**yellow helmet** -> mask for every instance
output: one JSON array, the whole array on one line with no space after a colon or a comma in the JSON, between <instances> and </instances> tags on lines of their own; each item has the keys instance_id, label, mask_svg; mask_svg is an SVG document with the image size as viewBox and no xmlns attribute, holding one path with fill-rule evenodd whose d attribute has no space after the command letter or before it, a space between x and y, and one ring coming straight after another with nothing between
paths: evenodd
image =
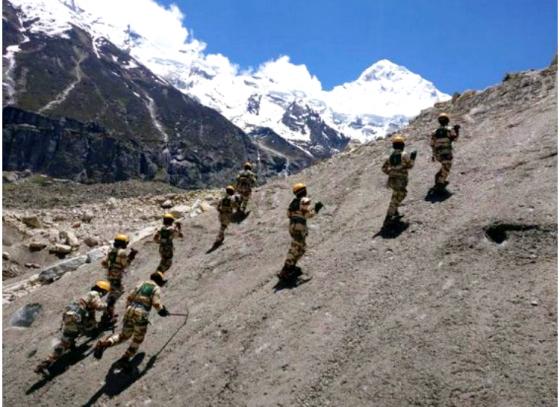
<instances>
[{"instance_id":1,"label":"yellow helmet","mask_svg":"<svg viewBox=\"0 0 560 407\"><path fill-rule=\"evenodd\" d=\"M226 192L231 192L231 193L235 192L235 187L232 185L228 185L226 188Z\"/></svg>"},{"instance_id":2,"label":"yellow helmet","mask_svg":"<svg viewBox=\"0 0 560 407\"><path fill-rule=\"evenodd\" d=\"M450 119L448 114L446 113L440 113L438 116L438 122L445 124L449 123Z\"/></svg>"},{"instance_id":3,"label":"yellow helmet","mask_svg":"<svg viewBox=\"0 0 560 407\"><path fill-rule=\"evenodd\" d=\"M249 170L253 168L253 166L250 162L246 161L248 162L245 162L244 167L245 169L249 169Z\"/></svg>"},{"instance_id":4,"label":"yellow helmet","mask_svg":"<svg viewBox=\"0 0 560 407\"><path fill-rule=\"evenodd\" d=\"M403 135L401 134L395 134L392 139L392 143L400 143L404 144L405 143L405 139Z\"/></svg>"},{"instance_id":5,"label":"yellow helmet","mask_svg":"<svg viewBox=\"0 0 560 407\"><path fill-rule=\"evenodd\" d=\"M166 219L175 220L175 218L173 214L171 213L166 213L163 215L163 219Z\"/></svg>"},{"instance_id":6,"label":"yellow helmet","mask_svg":"<svg viewBox=\"0 0 560 407\"><path fill-rule=\"evenodd\" d=\"M294 194L296 194L307 187L306 186L304 183L297 183L293 185L292 190Z\"/></svg>"},{"instance_id":7,"label":"yellow helmet","mask_svg":"<svg viewBox=\"0 0 560 407\"><path fill-rule=\"evenodd\" d=\"M114 239L115 241L119 241L128 244L129 242L129 237L125 234L120 233L116 235Z\"/></svg>"},{"instance_id":8,"label":"yellow helmet","mask_svg":"<svg viewBox=\"0 0 560 407\"><path fill-rule=\"evenodd\" d=\"M111 291L111 285L109 281L105 280L100 280L96 282L95 287L96 287L107 292Z\"/></svg>"}]
</instances>

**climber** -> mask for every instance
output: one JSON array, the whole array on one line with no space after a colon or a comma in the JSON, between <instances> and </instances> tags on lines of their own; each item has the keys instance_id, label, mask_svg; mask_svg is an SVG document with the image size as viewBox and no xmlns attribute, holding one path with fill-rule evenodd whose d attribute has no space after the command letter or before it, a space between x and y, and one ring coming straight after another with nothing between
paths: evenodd
<instances>
[{"instance_id":1,"label":"climber","mask_svg":"<svg viewBox=\"0 0 560 407\"><path fill-rule=\"evenodd\" d=\"M305 184L301 183L296 183L292 189L295 197L290 204L287 213L289 220L289 231L292 241L283 268L278 274L279 279L283 281L290 281L302 274L301 269L296 266L299 259L304 255L306 247L306 237L308 233L307 220L319 212L324 205L319 201L311 208L311 200L307 196L307 189Z\"/></svg>"},{"instance_id":2,"label":"climber","mask_svg":"<svg viewBox=\"0 0 560 407\"><path fill-rule=\"evenodd\" d=\"M118 233L115 238L113 245L107 256L102 262L102 266L107 269L108 279L111 285L111 289L107 301L107 308L101 319L102 323L106 325L112 325L116 323L117 317L114 312L114 308L116 303L123 293L124 289L122 283L123 275L127 266L133 261L137 254L136 250L131 248L128 254L126 249L130 240L126 234Z\"/></svg>"},{"instance_id":3,"label":"climber","mask_svg":"<svg viewBox=\"0 0 560 407\"><path fill-rule=\"evenodd\" d=\"M217 237L215 243L214 241L214 246L218 246L223 243L225 236L225 231L231 221L233 213L238 210L241 200L239 196L235 194L235 188L231 185L226 186L226 193L223 198L219 201L217 209L219 213L220 229Z\"/></svg>"},{"instance_id":4,"label":"climber","mask_svg":"<svg viewBox=\"0 0 560 407\"><path fill-rule=\"evenodd\" d=\"M390 155L385 161L382 167L382 171L389 176L387 185L393 190L393 192L387 213L384 222L384 227L399 219L401 216L398 211L399 206L407 195L408 172L414 165L417 153L414 151L409 154L404 151L405 145L405 139L401 134L395 134L392 139L392 144L393 150Z\"/></svg>"},{"instance_id":5,"label":"climber","mask_svg":"<svg viewBox=\"0 0 560 407\"><path fill-rule=\"evenodd\" d=\"M156 309L158 313L161 317L166 317L170 314L165 307L161 303L160 297L161 293L160 288L166 283L163 273L158 271L151 275L150 279L140 283L130 292L127 298L127 306L123 321L123 326L121 332L107 337L98 341L95 346L94 351L94 358L101 359L106 348L122 343L132 337L132 342L122 357L118 360L118 364L124 368L127 368L131 357L135 355L145 336L149 322L148 318L152 307Z\"/></svg>"},{"instance_id":6,"label":"climber","mask_svg":"<svg viewBox=\"0 0 560 407\"><path fill-rule=\"evenodd\" d=\"M102 299L111 289L111 285L109 281L103 280L99 280L91 289L89 293L70 303L66 308L63 314L60 339L55 346L52 354L35 368L35 373L47 375L52 364L61 357L66 350L74 348L76 339L81 335L89 335L95 332L97 328L96 311L102 311L106 309L107 305Z\"/></svg>"},{"instance_id":7,"label":"climber","mask_svg":"<svg viewBox=\"0 0 560 407\"><path fill-rule=\"evenodd\" d=\"M175 221L175 217L170 212L163 215L163 225L154 236L154 241L159 244L160 262L156 270L165 273L171 267L172 263L174 246L173 245L173 239L177 237L183 238L183 235L181 229L181 223Z\"/></svg>"},{"instance_id":8,"label":"climber","mask_svg":"<svg viewBox=\"0 0 560 407\"><path fill-rule=\"evenodd\" d=\"M257 180L256 175L252 170L253 166L249 161L244 164L244 169L238 174L237 178L236 191L241 195L241 201L239 209L241 212L245 213L247 208L248 202L250 198L252 193L252 189L256 184Z\"/></svg>"},{"instance_id":9,"label":"climber","mask_svg":"<svg viewBox=\"0 0 560 407\"><path fill-rule=\"evenodd\" d=\"M437 161L441 163L441 169L435 174L435 180L434 191L442 191L448 184L447 180L451 168L453 159L452 144L459 136L460 125L456 124L452 129L449 125L450 121L448 114L442 112L438 117L438 121L440 126L431 136L430 144L432 148L432 161Z\"/></svg>"}]
</instances>

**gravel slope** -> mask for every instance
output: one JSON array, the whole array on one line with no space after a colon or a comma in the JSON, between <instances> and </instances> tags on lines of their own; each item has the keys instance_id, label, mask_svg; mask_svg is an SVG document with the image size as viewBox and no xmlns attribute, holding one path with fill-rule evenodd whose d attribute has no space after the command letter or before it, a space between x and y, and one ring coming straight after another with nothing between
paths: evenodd
<instances>
[{"instance_id":1,"label":"gravel slope","mask_svg":"<svg viewBox=\"0 0 560 407\"><path fill-rule=\"evenodd\" d=\"M136 374L129 377L110 372L110 365L126 350L124 345L108 350L101 362L89 357L74 362L67 371L46 383L39 383L31 368L49 351L52 336L68 296L81 294L102 272L98 264L66 277L3 308L3 400L6 405L33 403L37 405L344 406L549 406L557 404L557 210L557 139L556 66L549 69L514 75L501 85L479 93L471 92L424 112L408 127L409 144L418 150L417 164L411 174L409 193L402 210L409 225L397 238L372 237L380 228L390 196L380 169L389 142L362 146L307 169L294 178L272 181L255 193L253 211L244 223L230 227L223 247L207 255L218 228L216 213L205 213L184 223L186 238L179 243L168 286L163 291L163 301L172 311L181 312L188 306L192 315L185 327L181 318L163 318L153 315ZM326 208L311 224L308 252L300 264L314 279L296 289L274 292L275 274L282 265L289 243L285 214L291 196L289 186L298 179L308 183L311 196L324 201ZM431 203L424 199L437 168L430 160L427 136L441 110L449 111L463 125L463 135L456 145L456 157L448 188L454 195L442 202ZM126 285L148 276L158 262L156 245L144 242ZM9 328L9 317L20 307L33 301L43 304L45 311L29 329ZM497 235L505 227L507 239L499 245L485 234Z\"/></svg>"}]
</instances>

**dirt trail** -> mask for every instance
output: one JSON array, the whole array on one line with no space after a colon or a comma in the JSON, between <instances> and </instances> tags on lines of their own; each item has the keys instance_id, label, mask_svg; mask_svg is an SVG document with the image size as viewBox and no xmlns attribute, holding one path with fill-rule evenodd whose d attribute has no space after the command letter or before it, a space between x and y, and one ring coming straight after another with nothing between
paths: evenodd
<instances>
[{"instance_id":1,"label":"dirt trail","mask_svg":"<svg viewBox=\"0 0 560 407\"><path fill-rule=\"evenodd\" d=\"M410 148L418 149L418 161L410 177L409 195L402 210L409 225L397 238L376 237L390 198L380 166L389 146L384 142L360 147L309 168L297 176L270 182L255 193L252 214L242 224L229 227L224 246L206 255L217 232L217 213L207 213L184 223L186 238L178 243L169 284L163 291L163 301L172 311L181 312L188 306L192 315L184 328L180 318L163 318L153 315L135 376L112 376L109 368L126 347L109 348L101 362L87 356L50 382L40 384L31 369L50 349L52 335L68 296L81 294L102 272L98 264L73 274L4 307L3 400L6 405L33 403L37 405L304 406L548 406L557 404L556 304L557 222L557 134L556 69L520 74L498 87L466 96L422 113L407 130ZM289 185L297 180L307 182L311 197L322 200L327 206L311 223L308 252L300 264L314 279L293 290L272 291L289 245L285 212L291 197ZM462 121L463 134L457 145L449 190L454 194L443 202L430 203L424 199L438 166L431 162L426 136L443 108ZM154 270L158 262L157 247L148 242L138 245L140 253L126 283L128 287ZM30 329L9 328L9 318L19 307L39 301L46 310ZM508 239L499 245L485 234L489 227L492 237L504 232Z\"/></svg>"}]
</instances>

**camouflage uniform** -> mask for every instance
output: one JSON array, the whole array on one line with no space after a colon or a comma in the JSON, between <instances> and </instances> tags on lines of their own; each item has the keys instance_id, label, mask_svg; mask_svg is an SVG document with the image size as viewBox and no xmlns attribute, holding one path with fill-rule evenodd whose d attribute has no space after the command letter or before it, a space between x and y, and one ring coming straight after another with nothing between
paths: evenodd
<instances>
[{"instance_id":1,"label":"camouflage uniform","mask_svg":"<svg viewBox=\"0 0 560 407\"><path fill-rule=\"evenodd\" d=\"M108 305L101 299L101 295L98 291L92 290L86 295L71 303L67 306L63 316L61 334L58 342L55 346L53 352L46 361L41 364L40 367L47 367L60 358L66 350L74 347L76 339L81 335L87 334L94 330L97 326L95 315L96 311L104 311Z\"/></svg>"},{"instance_id":2,"label":"camouflage uniform","mask_svg":"<svg viewBox=\"0 0 560 407\"><path fill-rule=\"evenodd\" d=\"M102 263L102 266L108 270L107 278L111 285L111 290L108 295L107 302L107 309L103 316L104 320L106 318L112 319L114 316L114 308L117 301L122 295L124 291L122 284L122 278L126 268L132 260L130 254L127 254L127 250L125 249L113 247L108 254L106 258Z\"/></svg>"},{"instance_id":3,"label":"camouflage uniform","mask_svg":"<svg viewBox=\"0 0 560 407\"><path fill-rule=\"evenodd\" d=\"M220 230L215 242L222 243L225 237L225 231L227 227L230 223L233 212L238 209L239 205L239 196L226 194L219 202L217 208L219 212Z\"/></svg>"},{"instance_id":4,"label":"camouflage uniform","mask_svg":"<svg viewBox=\"0 0 560 407\"><path fill-rule=\"evenodd\" d=\"M250 198L252 193L252 189L256 184L256 175L250 170L244 169L246 170L241 171L237 177L236 191L240 193L241 199L240 210L245 212Z\"/></svg>"},{"instance_id":5,"label":"camouflage uniform","mask_svg":"<svg viewBox=\"0 0 560 407\"><path fill-rule=\"evenodd\" d=\"M159 311L163 307L160 300L161 290L155 282L148 280L137 285L135 289L131 291L127 299L127 308L124 316L123 325L121 332L99 341L105 347L109 347L120 344L132 337L132 342L124 355L125 358L129 358L135 355L145 336L149 322L148 318L152 307Z\"/></svg>"},{"instance_id":6,"label":"camouflage uniform","mask_svg":"<svg viewBox=\"0 0 560 407\"><path fill-rule=\"evenodd\" d=\"M291 245L289 249L285 263L285 266L292 267L296 265L300 258L304 255L306 248L306 237L308 233L307 223L307 219L312 218L315 214L315 210L311 206L311 200L306 197L295 198L291 201L287 213L290 222L289 225L289 232L292 239Z\"/></svg>"},{"instance_id":7,"label":"camouflage uniform","mask_svg":"<svg viewBox=\"0 0 560 407\"><path fill-rule=\"evenodd\" d=\"M393 192L387 213L386 220L397 215L398 215L398 208L407 195L408 171L414 166L414 160L410 158L409 154L401 150L394 149L389 157L385 161L382 167L382 171L389 176L387 185L393 190Z\"/></svg>"},{"instance_id":8,"label":"camouflage uniform","mask_svg":"<svg viewBox=\"0 0 560 407\"><path fill-rule=\"evenodd\" d=\"M181 234L179 230L176 226L169 226L165 225L155 234L154 239L159 245L159 251L161 259L157 269L157 271L166 272L170 268L172 264L173 252L174 247L173 244L173 239L180 236Z\"/></svg>"},{"instance_id":9,"label":"camouflage uniform","mask_svg":"<svg viewBox=\"0 0 560 407\"><path fill-rule=\"evenodd\" d=\"M446 185L448 176L452 165L453 156L452 151L452 144L458 137L458 132L453 128L449 126L440 126L431 136L430 146L431 144L434 159L441 163L441 168L435 176L435 185Z\"/></svg>"}]
</instances>

